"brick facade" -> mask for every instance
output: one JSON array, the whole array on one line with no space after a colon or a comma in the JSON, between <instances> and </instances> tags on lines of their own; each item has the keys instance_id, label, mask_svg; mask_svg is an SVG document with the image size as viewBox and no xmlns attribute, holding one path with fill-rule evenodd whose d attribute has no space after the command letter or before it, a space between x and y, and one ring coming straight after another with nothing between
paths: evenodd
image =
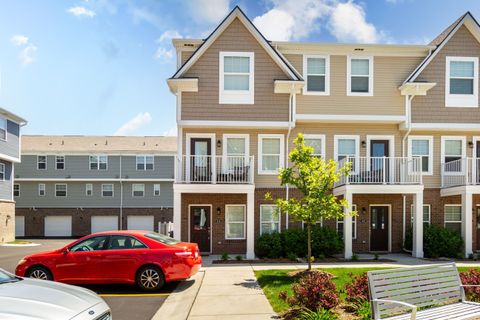
<instances>
[{"instance_id":1,"label":"brick facade","mask_svg":"<svg viewBox=\"0 0 480 320\"><path fill-rule=\"evenodd\" d=\"M0 243L10 242L15 240L15 202L6 202L0 201Z\"/></svg>"}]
</instances>

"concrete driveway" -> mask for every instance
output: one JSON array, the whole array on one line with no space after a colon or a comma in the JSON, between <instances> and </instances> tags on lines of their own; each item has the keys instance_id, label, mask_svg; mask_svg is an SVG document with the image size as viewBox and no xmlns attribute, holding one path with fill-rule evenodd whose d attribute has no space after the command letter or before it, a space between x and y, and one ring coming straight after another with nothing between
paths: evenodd
<instances>
[{"instance_id":1,"label":"concrete driveway","mask_svg":"<svg viewBox=\"0 0 480 320\"><path fill-rule=\"evenodd\" d=\"M114 320L129 320L133 319L146 320L151 319L169 295L176 287L178 283L171 283L166 285L161 291L154 293L144 293L133 286L119 285L105 285L83 286L94 291L101 296L108 304L112 310ZM28 240L41 245L30 247L25 246L19 247L12 247L0 246L0 267L10 272L14 273L18 261L25 256L35 253L60 248L73 241L72 239L43 239L35 240Z\"/></svg>"}]
</instances>

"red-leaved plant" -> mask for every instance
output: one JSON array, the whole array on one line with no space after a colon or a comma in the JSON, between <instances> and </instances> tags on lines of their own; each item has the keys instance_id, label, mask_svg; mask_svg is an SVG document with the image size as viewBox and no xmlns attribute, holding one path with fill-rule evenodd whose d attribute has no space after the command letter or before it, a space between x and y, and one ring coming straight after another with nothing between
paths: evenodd
<instances>
[{"instance_id":1,"label":"red-leaved plant","mask_svg":"<svg viewBox=\"0 0 480 320\"><path fill-rule=\"evenodd\" d=\"M480 273L478 270L474 269L470 269L470 270L463 272L460 273L460 277L462 284L467 285L480 285ZM480 302L480 287L464 287L467 300L476 302Z\"/></svg>"},{"instance_id":2,"label":"red-leaved plant","mask_svg":"<svg viewBox=\"0 0 480 320\"><path fill-rule=\"evenodd\" d=\"M352 278L352 282L345 285L345 289L347 296L345 301L358 305L370 300L369 296L368 281L367 273L365 272L362 274L354 276L350 272L350 277Z\"/></svg>"}]
</instances>

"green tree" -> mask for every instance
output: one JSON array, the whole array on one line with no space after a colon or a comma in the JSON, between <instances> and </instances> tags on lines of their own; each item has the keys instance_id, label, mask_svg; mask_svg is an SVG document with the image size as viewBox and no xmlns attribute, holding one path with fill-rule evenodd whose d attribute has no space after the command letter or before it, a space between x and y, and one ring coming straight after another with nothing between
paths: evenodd
<instances>
[{"instance_id":1,"label":"green tree","mask_svg":"<svg viewBox=\"0 0 480 320\"><path fill-rule=\"evenodd\" d=\"M351 163L347 163L344 167L340 168L335 160L331 160L327 161L320 157L313 156L314 149L306 145L303 135L299 134L294 141L295 148L289 153L289 159L291 163L290 167L280 169L279 174L279 178L282 186L288 185L296 188L301 192L302 197L298 199L294 198L285 199L281 198L274 199L277 206L277 210L276 215L280 212L288 212L289 217L293 220L298 221L303 221L307 228L307 248L308 270L311 270L311 257L312 247L311 230L317 221L324 219L332 219L344 217L344 207L351 207L346 199L337 199L332 192L334 185L343 176L347 176L350 170ZM269 200L273 199L270 193L266 193L265 198ZM352 215L357 214L352 211Z\"/></svg>"}]
</instances>

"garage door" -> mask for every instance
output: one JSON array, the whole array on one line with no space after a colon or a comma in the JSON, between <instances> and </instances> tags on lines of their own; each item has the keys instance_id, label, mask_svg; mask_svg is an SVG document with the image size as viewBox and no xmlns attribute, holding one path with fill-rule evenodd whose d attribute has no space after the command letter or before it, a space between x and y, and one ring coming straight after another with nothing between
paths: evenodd
<instances>
[{"instance_id":1,"label":"garage door","mask_svg":"<svg viewBox=\"0 0 480 320\"><path fill-rule=\"evenodd\" d=\"M25 217L23 216L15 216L15 236L18 237L24 237L25 235Z\"/></svg>"},{"instance_id":2,"label":"garage door","mask_svg":"<svg viewBox=\"0 0 480 320\"><path fill-rule=\"evenodd\" d=\"M118 217L116 216L92 216L91 219L91 232L94 233L98 232L107 231L118 230Z\"/></svg>"},{"instance_id":3,"label":"garage door","mask_svg":"<svg viewBox=\"0 0 480 320\"><path fill-rule=\"evenodd\" d=\"M44 233L46 237L68 237L72 236L72 216L46 216L45 219L45 233Z\"/></svg>"},{"instance_id":4,"label":"garage door","mask_svg":"<svg viewBox=\"0 0 480 320\"><path fill-rule=\"evenodd\" d=\"M127 228L130 230L146 230L153 231L154 229L154 217L152 216L128 216L127 221Z\"/></svg>"}]
</instances>

